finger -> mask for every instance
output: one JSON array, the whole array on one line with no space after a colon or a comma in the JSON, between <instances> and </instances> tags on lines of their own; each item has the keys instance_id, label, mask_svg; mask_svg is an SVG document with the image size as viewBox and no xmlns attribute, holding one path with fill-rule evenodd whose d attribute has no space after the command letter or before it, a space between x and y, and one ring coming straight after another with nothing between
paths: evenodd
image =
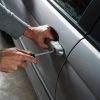
<instances>
[{"instance_id":1,"label":"finger","mask_svg":"<svg viewBox=\"0 0 100 100\"><path fill-rule=\"evenodd\" d=\"M34 57L28 54L23 53L21 52L17 52L17 56L16 54L18 60L20 61L24 61L27 60L25 61L29 60L33 60L34 58ZM19 58L18 59L18 57L19 57Z\"/></svg>"},{"instance_id":2,"label":"finger","mask_svg":"<svg viewBox=\"0 0 100 100\"><path fill-rule=\"evenodd\" d=\"M35 58L34 59L32 62L32 63L37 64L38 60L39 59Z\"/></svg>"},{"instance_id":3,"label":"finger","mask_svg":"<svg viewBox=\"0 0 100 100\"><path fill-rule=\"evenodd\" d=\"M5 71L7 70L2 70L2 72L7 73L12 73L12 71L7 71L9 70Z\"/></svg>"},{"instance_id":4,"label":"finger","mask_svg":"<svg viewBox=\"0 0 100 100\"><path fill-rule=\"evenodd\" d=\"M13 72L17 70L18 69L17 65L12 65L8 71L12 71Z\"/></svg>"},{"instance_id":5,"label":"finger","mask_svg":"<svg viewBox=\"0 0 100 100\"><path fill-rule=\"evenodd\" d=\"M13 66L12 70L15 71L18 69L18 66Z\"/></svg>"},{"instance_id":6,"label":"finger","mask_svg":"<svg viewBox=\"0 0 100 100\"><path fill-rule=\"evenodd\" d=\"M53 40L52 29L49 25L48 30L46 35L48 39L49 38L51 40Z\"/></svg>"},{"instance_id":7,"label":"finger","mask_svg":"<svg viewBox=\"0 0 100 100\"><path fill-rule=\"evenodd\" d=\"M20 49L16 48L17 51L27 54L30 54L28 55L33 54L31 52Z\"/></svg>"},{"instance_id":8,"label":"finger","mask_svg":"<svg viewBox=\"0 0 100 100\"><path fill-rule=\"evenodd\" d=\"M41 43L40 46L41 48L48 49L49 48L47 44L43 43Z\"/></svg>"},{"instance_id":9,"label":"finger","mask_svg":"<svg viewBox=\"0 0 100 100\"><path fill-rule=\"evenodd\" d=\"M9 69L3 70L1 71L7 73L12 73L16 71L17 69L18 68L14 69L11 69L7 70Z\"/></svg>"},{"instance_id":10,"label":"finger","mask_svg":"<svg viewBox=\"0 0 100 100\"><path fill-rule=\"evenodd\" d=\"M20 66L22 62L26 61L30 61L35 63L34 60L35 58L36 60L36 58L30 55L28 55L20 52L18 53L17 54L17 58L20 58L16 60L16 64L19 66Z\"/></svg>"},{"instance_id":11,"label":"finger","mask_svg":"<svg viewBox=\"0 0 100 100\"><path fill-rule=\"evenodd\" d=\"M48 32L46 35L46 38L50 39L48 40L53 40L53 36Z\"/></svg>"},{"instance_id":12,"label":"finger","mask_svg":"<svg viewBox=\"0 0 100 100\"><path fill-rule=\"evenodd\" d=\"M22 62L19 66L19 67L24 68L27 66L27 62Z\"/></svg>"},{"instance_id":13,"label":"finger","mask_svg":"<svg viewBox=\"0 0 100 100\"><path fill-rule=\"evenodd\" d=\"M34 61L35 58L33 56L25 54L22 54L22 58L21 61L32 61L30 62Z\"/></svg>"},{"instance_id":14,"label":"finger","mask_svg":"<svg viewBox=\"0 0 100 100\"><path fill-rule=\"evenodd\" d=\"M16 71L14 70L8 70L4 72L8 73L12 73Z\"/></svg>"},{"instance_id":15,"label":"finger","mask_svg":"<svg viewBox=\"0 0 100 100\"><path fill-rule=\"evenodd\" d=\"M23 56L23 58L24 56L23 61L33 61L34 59L34 57L33 56L24 54Z\"/></svg>"},{"instance_id":16,"label":"finger","mask_svg":"<svg viewBox=\"0 0 100 100\"><path fill-rule=\"evenodd\" d=\"M46 38L51 39L49 40L53 40L53 36L50 30L47 30L46 34Z\"/></svg>"},{"instance_id":17,"label":"finger","mask_svg":"<svg viewBox=\"0 0 100 100\"><path fill-rule=\"evenodd\" d=\"M9 65L11 66L9 66L2 68L2 70L0 71L4 72L9 73L13 72L17 70L17 66Z\"/></svg>"}]
</instances>

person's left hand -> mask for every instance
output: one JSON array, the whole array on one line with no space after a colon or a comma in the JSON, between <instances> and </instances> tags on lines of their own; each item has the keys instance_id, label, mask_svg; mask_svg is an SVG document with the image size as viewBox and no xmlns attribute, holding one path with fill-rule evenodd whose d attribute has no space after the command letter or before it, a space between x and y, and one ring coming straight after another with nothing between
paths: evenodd
<instances>
[{"instance_id":1,"label":"person's left hand","mask_svg":"<svg viewBox=\"0 0 100 100\"><path fill-rule=\"evenodd\" d=\"M33 27L29 27L24 33L25 36L29 38L39 46L39 47L44 48L48 48L48 46L45 42L45 38L46 39L52 40L53 38L52 34L51 33L51 27L47 25L42 25L44 26Z\"/></svg>"}]
</instances>

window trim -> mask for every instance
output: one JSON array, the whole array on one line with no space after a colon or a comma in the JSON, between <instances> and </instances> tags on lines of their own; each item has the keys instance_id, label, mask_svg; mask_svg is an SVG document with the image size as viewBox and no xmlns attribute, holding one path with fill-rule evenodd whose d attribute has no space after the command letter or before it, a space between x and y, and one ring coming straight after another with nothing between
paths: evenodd
<instances>
[{"instance_id":1,"label":"window trim","mask_svg":"<svg viewBox=\"0 0 100 100\"><path fill-rule=\"evenodd\" d=\"M100 53L100 45L91 35L87 35L86 39L99 51Z\"/></svg>"},{"instance_id":2,"label":"window trim","mask_svg":"<svg viewBox=\"0 0 100 100\"><path fill-rule=\"evenodd\" d=\"M46 0L60 13L70 24L71 22L71 26L72 25L84 36L88 33L79 25L77 21L72 18L68 13L64 11L62 7L59 7L61 6L54 1L52 0Z\"/></svg>"}]
</instances>

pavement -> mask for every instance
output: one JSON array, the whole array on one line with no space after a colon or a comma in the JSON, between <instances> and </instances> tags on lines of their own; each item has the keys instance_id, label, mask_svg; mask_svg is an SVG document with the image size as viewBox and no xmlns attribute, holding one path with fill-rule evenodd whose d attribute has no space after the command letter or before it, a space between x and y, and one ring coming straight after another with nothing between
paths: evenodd
<instances>
[{"instance_id":1,"label":"pavement","mask_svg":"<svg viewBox=\"0 0 100 100\"><path fill-rule=\"evenodd\" d=\"M17 70L18 71L12 73L8 73L0 72L0 100L37 100L34 90L31 83L30 82L30 81L25 71L25 69L21 69ZM0 49L5 48L14 47L13 41L12 41L11 37L10 37L4 33L1 34L0 32Z\"/></svg>"}]
</instances>

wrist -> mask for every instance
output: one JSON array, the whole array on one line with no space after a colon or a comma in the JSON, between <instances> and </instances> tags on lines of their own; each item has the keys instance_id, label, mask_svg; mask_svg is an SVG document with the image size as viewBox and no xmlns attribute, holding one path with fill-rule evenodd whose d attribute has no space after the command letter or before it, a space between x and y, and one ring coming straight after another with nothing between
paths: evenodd
<instances>
[{"instance_id":1,"label":"wrist","mask_svg":"<svg viewBox=\"0 0 100 100\"><path fill-rule=\"evenodd\" d=\"M30 26L28 27L27 27L24 33L24 36L31 39L32 38L34 33L33 29L34 28Z\"/></svg>"},{"instance_id":2,"label":"wrist","mask_svg":"<svg viewBox=\"0 0 100 100\"><path fill-rule=\"evenodd\" d=\"M3 52L2 51L4 50L0 50L0 64L3 56Z\"/></svg>"}]
</instances>

